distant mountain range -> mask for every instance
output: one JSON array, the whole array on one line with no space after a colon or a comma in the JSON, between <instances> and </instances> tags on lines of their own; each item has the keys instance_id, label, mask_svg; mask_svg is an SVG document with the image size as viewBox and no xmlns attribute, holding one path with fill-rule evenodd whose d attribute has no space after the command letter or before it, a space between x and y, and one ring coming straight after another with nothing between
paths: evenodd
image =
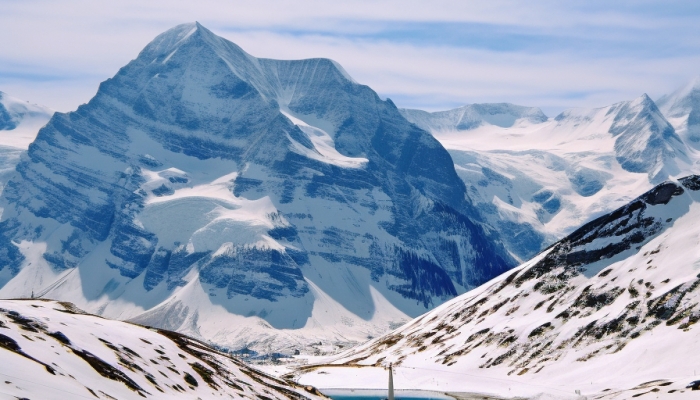
<instances>
[{"instance_id":1,"label":"distant mountain range","mask_svg":"<svg viewBox=\"0 0 700 400\"><path fill-rule=\"evenodd\" d=\"M524 261L590 219L607 213L631 200L635 193L646 190L670 177L679 177L693 173L700 158L691 132L698 123L691 116L700 111L697 83L693 83L659 101L660 107L646 95L603 108L566 110L552 119L546 119L539 109L503 104L475 104L444 112L428 113L416 110L402 110L402 114L410 121L429 131L447 148L455 163L456 169L468 189L468 194L489 224L497 230L514 256Z\"/></svg>"},{"instance_id":2,"label":"distant mountain range","mask_svg":"<svg viewBox=\"0 0 700 400\"><path fill-rule=\"evenodd\" d=\"M549 119L539 108L519 106L507 103L497 103L495 104L472 104L446 111L433 112L411 109L401 109L400 111L403 116L423 129L430 132L459 131L469 130L484 126L494 126L504 128L509 128L522 123L536 124L545 122Z\"/></svg>"}]
</instances>

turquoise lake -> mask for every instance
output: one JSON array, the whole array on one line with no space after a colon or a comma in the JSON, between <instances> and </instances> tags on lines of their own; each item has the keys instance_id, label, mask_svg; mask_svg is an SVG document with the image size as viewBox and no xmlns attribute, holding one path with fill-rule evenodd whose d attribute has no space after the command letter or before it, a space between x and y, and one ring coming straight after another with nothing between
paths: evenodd
<instances>
[{"instance_id":1,"label":"turquoise lake","mask_svg":"<svg viewBox=\"0 0 700 400\"><path fill-rule=\"evenodd\" d=\"M387 398L387 390L373 390L369 389L365 390L360 389L350 390L345 390L336 389L332 390L321 391L333 400L382 400ZM395 400L454 400L454 398L438 392L422 391L395 391Z\"/></svg>"}]
</instances>

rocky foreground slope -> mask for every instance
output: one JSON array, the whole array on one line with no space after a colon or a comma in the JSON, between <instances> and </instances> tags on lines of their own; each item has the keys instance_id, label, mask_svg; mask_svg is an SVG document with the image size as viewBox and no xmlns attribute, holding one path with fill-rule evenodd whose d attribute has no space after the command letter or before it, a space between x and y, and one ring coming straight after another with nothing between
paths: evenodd
<instances>
[{"instance_id":1,"label":"rocky foreground slope","mask_svg":"<svg viewBox=\"0 0 700 400\"><path fill-rule=\"evenodd\" d=\"M68 303L34 300L0 300L0 396L33 399L203 399L238 398L281 399L324 399L314 388L301 386L269 376L211 348L201 342L173 332L151 329L127 323L109 320L84 313Z\"/></svg>"},{"instance_id":2,"label":"rocky foreground slope","mask_svg":"<svg viewBox=\"0 0 700 400\"><path fill-rule=\"evenodd\" d=\"M700 370L695 355L700 349L700 237L700 176L694 176L663 183L624 206L583 226L530 261L482 286L443 305L393 332L343 354L333 362L334 366L310 371L302 380L330 387L339 384L332 380L370 366L383 366L393 363L404 386L457 391L483 391L507 396L532 395L542 392L564 397L579 389L585 395L627 399L643 393L676 397ZM353 385L347 377L345 385Z\"/></svg>"}]
</instances>

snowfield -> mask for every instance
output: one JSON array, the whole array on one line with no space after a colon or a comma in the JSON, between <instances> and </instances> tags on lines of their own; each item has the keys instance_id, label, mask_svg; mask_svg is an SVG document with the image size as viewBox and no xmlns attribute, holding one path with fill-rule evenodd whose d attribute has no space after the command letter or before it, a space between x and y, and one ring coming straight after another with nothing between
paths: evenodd
<instances>
[{"instance_id":1,"label":"snowfield","mask_svg":"<svg viewBox=\"0 0 700 400\"><path fill-rule=\"evenodd\" d=\"M224 398L317 399L326 398L311 387L303 387L262 373L198 341L179 334L106 319L84 313L68 303L37 300L0 300L0 399L26 398L31 399L218 399Z\"/></svg>"}]
</instances>

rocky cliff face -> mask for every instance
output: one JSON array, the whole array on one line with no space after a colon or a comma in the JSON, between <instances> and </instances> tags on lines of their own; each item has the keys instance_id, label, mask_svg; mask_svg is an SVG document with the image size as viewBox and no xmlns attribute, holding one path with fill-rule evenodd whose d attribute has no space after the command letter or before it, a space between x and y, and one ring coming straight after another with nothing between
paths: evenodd
<instances>
[{"instance_id":1,"label":"rocky cliff face","mask_svg":"<svg viewBox=\"0 0 700 400\"><path fill-rule=\"evenodd\" d=\"M327 328L317 332L321 339L353 341L386 330L391 323L430 308L513 267L514 262L491 231L484 227L446 150L428 133L407 122L390 100L383 101L369 87L357 84L333 61L322 59L283 61L256 58L197 24L183 24L159 36L113 77L103 83L95 97L72 114L56 114L39 134L4 191L0 241L1 293L26 296L33 291L47 297L67 298L92 311L200 335L240 347L288 328L295 344L316 339L302 330ZM326 320L319 303L342 309ZM228 323L217 326L211 311Z\"/></svg>"}]
</instances>

